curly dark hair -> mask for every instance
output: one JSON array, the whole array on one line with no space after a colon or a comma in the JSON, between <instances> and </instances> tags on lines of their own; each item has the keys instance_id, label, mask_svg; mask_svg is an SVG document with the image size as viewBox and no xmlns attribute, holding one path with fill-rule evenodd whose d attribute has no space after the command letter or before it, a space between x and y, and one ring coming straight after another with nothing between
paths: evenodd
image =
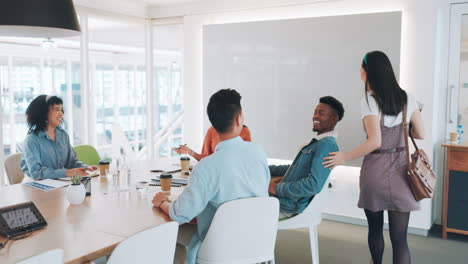
<instances>
[{"instance_id":1,"label":"curly dark hair","mask_svg":"<svg viewBox=\"0 0 468 264\"><path fill-rule=\"evenodd\" d=\"M331 96L324 96L326 97L321 97L319 101L321 103L329 105L332 109L334 109L337 115L339 121L343 118L344 114L345 111L343 106L342 103L335 98Z\"/></svg>"},{"instance_id":2,"label":"curly dark hair","mask_svg":"<svg viewBox=\"0 0 468 264\"><path fill-rule=\"evenodd\" d=\"M29 105L26 110L27 122L29 127L28 134L34 133L35 134L43 130L47 127L48 114L50 109L53 105L63 105L62 99L56 96L40 95L34 99Z\"/></svg>"}]
</instances>

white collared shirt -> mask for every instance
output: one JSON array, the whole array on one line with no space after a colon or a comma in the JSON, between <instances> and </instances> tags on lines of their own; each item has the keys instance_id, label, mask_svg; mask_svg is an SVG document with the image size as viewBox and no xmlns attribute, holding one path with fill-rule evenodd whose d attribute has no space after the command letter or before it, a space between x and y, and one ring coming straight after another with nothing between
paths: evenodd
<instances>
[{"instance_id":1,"label":"white collared shirt","mask_svg":"<svg viewBox=\"0 0 468 264\"><path fill-rule=\"evenodd\" d=\"M326 132L319 135L316 135L314 138L319 141L324 138L329 137L334 137L336 139L338 137L338 133L336 131L332 130L333 131ZM304 144L297 150L299 151L304 147L310 143L311 142L309 142Z\"/></svg>"},{"instance_id":2,"label":"white collared shirt","mask_svg":"<svg viewBox=\"0 0 468 264\"><path fill-rule=\"evenodd\" d=\"M336 138L338 137L338 133L333 130L332 131L326 132L316 136L315 139L320 140L326 137L332 137Z\"/></svg>"}]
</instances>

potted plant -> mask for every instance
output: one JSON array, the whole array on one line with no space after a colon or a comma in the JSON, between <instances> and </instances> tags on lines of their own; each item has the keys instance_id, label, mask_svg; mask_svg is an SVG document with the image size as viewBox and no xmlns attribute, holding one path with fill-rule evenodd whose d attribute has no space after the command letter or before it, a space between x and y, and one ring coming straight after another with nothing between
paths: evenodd
<instances>
[{"instance_id":1,"label":"potted plant","mask_svg":"<svg viewBox=\"0 0 468 264\"><path fill-rule=\"evenodd\" d=\"M71 203L69 204L77 205L83 203L84 200L86 195L86 191L85 187L81 183L82 176L77 175L73 175L71 178L72 184L67 187L66 194L67 200Z\"/></svg>"}]
</instances>

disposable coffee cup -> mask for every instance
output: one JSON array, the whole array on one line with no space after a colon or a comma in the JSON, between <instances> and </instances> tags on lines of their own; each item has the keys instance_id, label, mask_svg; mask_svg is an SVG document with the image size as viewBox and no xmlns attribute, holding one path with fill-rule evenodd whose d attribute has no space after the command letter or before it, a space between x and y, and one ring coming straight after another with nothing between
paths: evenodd
<instances>
[{"instance_id":1,"label":"disposable coffee cup","mask_svg":"<svg viewBox=\"0 0 468 264\"><path fill-rule=\"evenodd\" d=\"M170 174L161 174L160 176L160 180L161 190L162 192L168 195L170 195L171 191L172 179L172 175Z\"/></svg>"},{"instance_id":2,"label":"disposable coffee cup","mask_svg":"<svg viewBox=\"0 0 468 264\"><path fill-rule=\"evenodd\" d=\"M108 161L99 161L99 165L100 173L101 176L107 176L106 173L107 170L109 170L110 164L110 162Z\"/></svg>"},{"instance_id":3,"label":"disposable coffee cup","mask_svg":"<svg viewBox=\"0 0 468 264\"><path fill-rule=\"evenodd\" d=\"M180 160L181 172L183 176L186 173L184 172L189 172L190 164L190 158L188 157L181 157Z\"/></svg>"},{"instance_id":4,"label":"disposable coffee cup","mask_svg":"<svg viewBox=\"0 0 468 264\"><path fill-rule=\"evenodd\" d=\"M450 135L450 141L453 142L457 142L458 137L458 133L456 132L451 132Z\"/></svg>"}]
</instances>

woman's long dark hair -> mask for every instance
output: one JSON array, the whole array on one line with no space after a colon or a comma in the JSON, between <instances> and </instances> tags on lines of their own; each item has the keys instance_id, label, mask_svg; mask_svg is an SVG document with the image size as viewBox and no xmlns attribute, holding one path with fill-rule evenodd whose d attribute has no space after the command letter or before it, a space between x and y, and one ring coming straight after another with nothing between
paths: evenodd
<instances>
[{"instance_id":1,"label":"woman's long dark hair","mask_svg":"<svg viewBox=\"0 0 468 264\"><path fill-rule=\"evenodd\" d=\"M397 81L390 61L384 53L380 51L373 51L366 54L362 62L362 68L366 71L365 95L367 101L367 91L373 91L372 95L375 99L381 111L385 115L396 116L401 112L403 107L407 102L407 94L399 85Z\"/></svg>"},{"instance_id":2,"label":"woman's long dark hair","mask_svg":"<svg viewBox=\"0 0 468 264\"><path fill-rule=\"evenodd\" d=\"M47 127L48 115L51 106L56 105L63 105L63 100L56 96L51 96L49 97L45 95L40 95L33 100L29 105L26 110L27 122L29 127L28 134L34 133L35 134L43 130Z\"/></svg>"}]
</instances>

